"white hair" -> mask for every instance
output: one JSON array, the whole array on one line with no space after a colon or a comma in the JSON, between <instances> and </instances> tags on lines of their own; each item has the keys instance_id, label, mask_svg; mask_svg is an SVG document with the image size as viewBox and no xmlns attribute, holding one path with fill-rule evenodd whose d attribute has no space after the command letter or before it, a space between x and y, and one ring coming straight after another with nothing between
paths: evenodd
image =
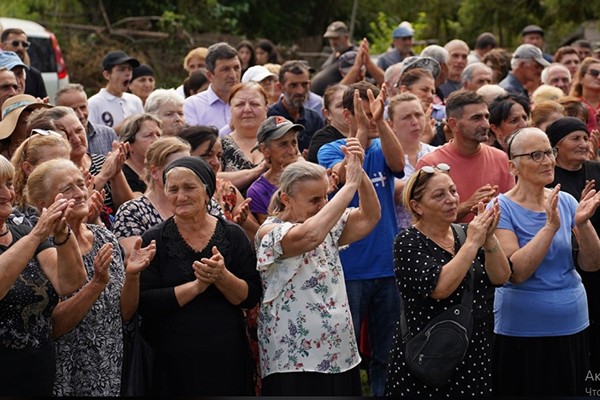
<instances>
[{"instance_id":1,"label":"white hair","mask_svg":"<svg viewBox=\"0 0 600 400\"><path fill-rule=\"evenodd\" d=\"M183 105L184 99L179 95L175 89L156 89L149 95L144 106L145 112L156 115L158 112L159 108L165 104Z\"/></svg>"},{"instance_id":2,"label":"white hair","mask_svg":"<svg viewBox=\"0 0 600 400\"><path fill-rule=\"evenodd\" d=\"M429 57L435 59L438 63L442 64L446 64L449 58L449 54L446 49L438 45L429 45L423 49L420 55L422 57Z\"/></svg>"},{"instance_id":3,"label":"white hair","mask_svg":"<svg viewBox=\"0 0 600 400\"><path fill-rule=\"evenodd\" d=\"M547 84L548 76L551 70L554 69L562 69L562 70L567 72L570 81L572 77L568 68L564 65L560 63L552 63L552 64L542 70L541 79L542 83Z\"/></svg>"}]
</instances>

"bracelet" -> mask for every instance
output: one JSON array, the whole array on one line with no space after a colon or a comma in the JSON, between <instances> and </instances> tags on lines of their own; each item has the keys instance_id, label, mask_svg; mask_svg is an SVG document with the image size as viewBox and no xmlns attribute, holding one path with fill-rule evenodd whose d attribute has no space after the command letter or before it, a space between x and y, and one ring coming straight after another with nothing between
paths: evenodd
<instances>
[{"instance_id":1,"label":"bracelet","mask_svg":"<svg viewBox=\"0 0 600 400\"><path fill-rule=\"evenodd\" d=\"M56 242L56 237L53 237L52 240L54 245L56 246L60 246L66 244L70 238L71 234L71 229L69 225L67 223L67 235L65 239L61 242Z\"/></svg>"},{"instance_id":2,"label":"bracelet","mask_svg":"<svg viewBox=\"0 0 600 400\"><path fill-rule=\"evenodd\" d=\"M484 251L487 253L495 253L499 250L500 246L500 244L498 240L496 240L496 244L490 249L488 249L484 247Z\"/></svg>"}]
</instances>

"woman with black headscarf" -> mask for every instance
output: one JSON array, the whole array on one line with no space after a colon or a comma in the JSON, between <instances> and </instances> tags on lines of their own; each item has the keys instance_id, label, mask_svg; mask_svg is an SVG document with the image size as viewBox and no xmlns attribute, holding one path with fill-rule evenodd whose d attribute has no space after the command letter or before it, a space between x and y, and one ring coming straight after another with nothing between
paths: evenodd
<instances>
[{"instance_id":1,"label":"woman with black headscarf","mask_svg":"<svg viewBox=\"0 0 600 400\"><path fill-rule=\"evenodd\" d=\"M553 187L560 183L561 190L570 194L579 201L590 189L600 190L600 163L588 160L590 136L586 124L576 117L565 117L557 120L547 127L546 131L552 147L558 150L556 159L555 174L554 180L549 187ZM600 371L600 272L587 272L578 267L578 271L581 276L587 294L590 325L588 335L590 347L590 371ZM589 220L596 231L600 236L600 211L596 211Z\"/></svg>"},{"instance_id":2,"label":"woman with black headscarf","mask_svg":"<svg viewBox=\"0 0 600 400\"><path fill-rule=\"evenodd\" d=\"M251 245L243 230L237 225L209 214L207 208L216 186L214 172L205 161L197 157L184 157L171 162L163 172L165 192L174 216L149 230L142 237L144 244L156 239L157 252L153 261L141 276L140 314L142 318L142 331L155 349L155 356L150 395L205 395L230 396L253 395L252 363L246 338L242 308L251 308L256 305L261 295L260 278L256 269L256 257Z\"/></svg>"}]
</instances>

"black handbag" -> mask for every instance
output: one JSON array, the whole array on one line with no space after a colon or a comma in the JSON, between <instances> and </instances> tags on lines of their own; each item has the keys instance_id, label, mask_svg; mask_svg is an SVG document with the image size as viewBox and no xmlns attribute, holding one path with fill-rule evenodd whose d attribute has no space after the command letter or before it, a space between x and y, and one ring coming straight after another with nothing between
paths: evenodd
<instances>
[{"instance_id":1,"label":"black handbag","mask_svg":"<svg viewBox=\"0 0 600 400\"><path fill-rule=\"evenodd\" d=\"M465 356L468 349L473 327L473 315L472 311L473 297L474 273L473 266L469 270L470 279L462 295L461 303L450 307L431 320L414 338L408 330L405 312L403 306L400 320L402 339L405 344L405 360L407 367L412 374L429 386L442 387L448 384L458 366ZM462 246L466 237L463 227L457 224L453 224Z\"/></svg>"}]
</instances>

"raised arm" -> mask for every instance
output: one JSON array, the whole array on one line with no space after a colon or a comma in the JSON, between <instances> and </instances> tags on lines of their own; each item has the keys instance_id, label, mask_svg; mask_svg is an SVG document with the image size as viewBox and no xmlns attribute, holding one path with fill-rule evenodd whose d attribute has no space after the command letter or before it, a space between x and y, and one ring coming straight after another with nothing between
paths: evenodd
<instances>
[{"instance_id":1,"label":"raised arm","mask_svg":"<svg viewBox=\"0 0 600 400\"><path fill-rule=\"evenodd\" d=\"M387 165L395 173L403 172L405 164L405 158L404 151L401 144L386 120L384 118L385 102L386 98L387 88L384 83L377 98L375 99L371 90L367 91L373 120L376 122L381 142L382 151Z\"/></svg>"},{"instance_id":2,"label":"raised arm","mask_svg":"<svg viewBox=\"0 0 600 400\"><path fill-rule=\"evenodd\" d=\"M600 203L600 193L592 189L587 191L580 202L576 212L576 225L574 231L578 242L579 248L578 256L577 260L579 265L582 270L590 272L598 271L600 268L600 240L596 232L589 219L596 211Z\"/></svg>"},{"instance_id":3,"label":"raised arm","mask_svg":"<svg viewBox=\"0 0 600 400\"><path fill-rule=\"evenodd\" d=\"M154 256L156 251L156 245L154 240L147 247L141 248L142 239L137 237L130 251L126 254L125 271L125 281L121 293L121 298L120 302L122 321L129 321L134 315L138 307L140 290L139 286L140 280L140 273L147 267Z\"/></svg>"}]
</instances>

